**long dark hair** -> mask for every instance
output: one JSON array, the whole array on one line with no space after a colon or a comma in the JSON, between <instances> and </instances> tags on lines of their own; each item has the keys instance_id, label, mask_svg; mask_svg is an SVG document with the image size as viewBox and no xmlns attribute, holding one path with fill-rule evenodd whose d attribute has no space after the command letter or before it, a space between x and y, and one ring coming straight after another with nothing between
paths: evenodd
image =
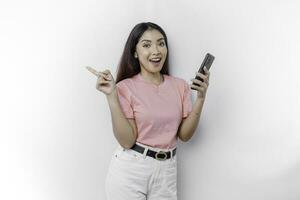
<instances>
[{"instance_id":1,"label":"long dark hair","mask_svg":"<svg viewBox=\"0 0 300 200\"><path fill-rule=\"evenodd\" d=\"M137 74L141 71L140 65L138 59L134 58L134 54L136 49L136 46L140 38L144 32L148 30L155 29L157 30L163 35L168 52L163 66L160 73L164 74L169 75L169 64L168 57L169 53L168 46L167 37L164 31L161 27L156 24L149 22L144 22L136 25L135 26L132 30L128 38L126 43L119 63L117 72L116 83L124 79L129 78Z\"/></svg>"}]
</instances>

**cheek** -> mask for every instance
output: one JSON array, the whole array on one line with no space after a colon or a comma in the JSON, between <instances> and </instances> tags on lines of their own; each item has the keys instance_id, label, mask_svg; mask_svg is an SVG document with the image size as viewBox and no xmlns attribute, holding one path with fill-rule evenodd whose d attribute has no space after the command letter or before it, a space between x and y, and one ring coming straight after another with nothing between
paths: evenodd
<instances>
[{"instance_id":1,"label":"cheek","mask_svg":"<svg viewBox=\"0 0 300 200\"><path fill-rule=\"evenodd\" d=\"M145 62L143 63L148 62L148 57L146 55L142 55L140 58L140 62Z\"/></svg>"},{"instance_id":2,"label":"cheek","mask_svg":"<svg viewBox=\"0 0 300 200\"><path fill-rule=\"evenodd\" d=\"M141 52L139 56L141 58L139 59L145 62L148 61L149 55L149 53L145 52Z\"/></svg>"},{"instance_id":3,"label":"cheek","mask_svg":"<svg viewBox=\"0 0 300 200\"><path fill-rule=\"evenodd\" d=\"M140 55L139 58L139 63L143 64L144 66L148 65L148 61L149 63L147 56L143 55Z\"/></svg>"},{"instance_id":4,"label":"cheek","mask_svg":"<svg viewBox=\"0 0 300 200\"><path fill-rule=\"evenodd\" d=\"M167 55L168 51L166 48L163 48L161 51L161 52L165 57Z\"/></svg>"}]
</instances>

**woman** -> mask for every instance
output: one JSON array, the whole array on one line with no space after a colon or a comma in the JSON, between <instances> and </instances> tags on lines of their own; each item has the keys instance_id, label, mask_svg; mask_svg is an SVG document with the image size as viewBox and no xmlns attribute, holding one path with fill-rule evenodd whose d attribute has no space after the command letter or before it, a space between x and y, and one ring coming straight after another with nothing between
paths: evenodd
<instances>
[{"instance_id":1,"label":"woman","mask_svg":"<svg viewBox=\"0 0 300 200\"><path fill-rule=\"evenodd\" d=\"M192 78L192 82L201 86L190 85L193 89L197 90L197 98L192 106L191 90L185 80L169 75L168 62L168 46L167 37L162 28L151 22L137 24L130 33L119 65L116 82L108 69L101 72L90 69L93 73L99 77L96 85L97 89L106 95L111 114L114 135L120 145L116 150L111 161L106 181L106 194L108 200L177 200L177 170L176 145L177 137L186 142L192 137L198 124L204 102L209 80L209 72L205 68L205 74L195 73L204 80L203 82Z\"/></svg>"}]
</instances>

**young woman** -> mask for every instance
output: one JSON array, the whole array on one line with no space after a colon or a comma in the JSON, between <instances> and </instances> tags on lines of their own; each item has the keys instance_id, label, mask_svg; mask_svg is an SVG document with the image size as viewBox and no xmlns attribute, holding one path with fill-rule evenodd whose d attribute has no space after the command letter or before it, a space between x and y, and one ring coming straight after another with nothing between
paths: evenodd
<instances>
[{"instance_id":1,"label":"young woman","mask_svg":"<svg viewBox=\"0 0 300 200\"><path fill-rule=\"evenodd\" d=\"M114 135L120 145L114 153L111 161L106 180L106 194L108 200L177 200L177 169L176 146L177 138L187 142L192 136L198 124L204 102L209 81L209 72L205 68L205 74L195 73L204 80L203 82L192 78L193 83L200 85L200 87L191 84L191 88L185 80L169 75L168 62L168 47L167 36L161 27L153 23L138 23L131 32L126 43L119 65L116 82L108 69L100 72L90 69L98 78L96 88L105 94L110 108ZM197 89L197 98L192 106L191 89Z\"/></svg>"}]
</instances>

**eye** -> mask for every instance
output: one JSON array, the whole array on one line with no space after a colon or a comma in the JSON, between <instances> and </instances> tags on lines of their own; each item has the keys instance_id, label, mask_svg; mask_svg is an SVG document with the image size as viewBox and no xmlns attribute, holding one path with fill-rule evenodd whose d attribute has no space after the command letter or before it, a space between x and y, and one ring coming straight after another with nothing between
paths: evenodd
<instances>
[{"instance_id":1,"label":"eye","mask_svg":"<svg viewBox=\"0 0 300 200\"><path fill-rule=\"evenodd\" d=\"M146 48L150 47L150 44L143 44L143 47L147 47Z\"/></svg>"},{"instance_id":2,"label":"eye","mask_svg":"<svg viewBox=\"0 0 300 200\"><path fill-rule=\"evenodd\" d=\"M165 47L165 43L163 42L162 41L159 45L163 47L164 45Z\"/></svg>"}]
</instances>

